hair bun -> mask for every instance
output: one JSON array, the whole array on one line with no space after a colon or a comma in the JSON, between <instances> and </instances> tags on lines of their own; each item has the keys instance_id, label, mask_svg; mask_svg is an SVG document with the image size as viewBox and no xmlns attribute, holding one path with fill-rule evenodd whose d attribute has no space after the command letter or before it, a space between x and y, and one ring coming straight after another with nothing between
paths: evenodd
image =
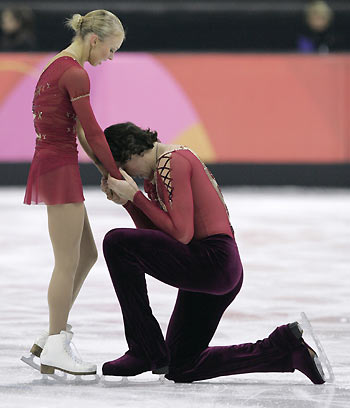
<instances>
[{"instance_id":1,"label":"hair bun","mask_svg":"<svg viewBox=\"0 0 350 408\"><path fill-rule=\"evenodd\" d=\"M71 29L76 32L74 39L79 37L84 39L87 34L91 32L97 35L102 42L106 37L117 34L122 36L123 41L125 39L125 33L122 24L118 18L112 13L106 10L95 10L90 12L83 16L79 14L75 14L70 18L65 21L65 25Z\"/></svg>"},{"instance_id":2,"label":"hair bun","mask_svg":"<svg viewBox=\"0 0 350 408\"><path fill-rule=\"evenodd\" d=\"M77 22L77 29L80 30L83 23L84 17L82 16L80 16Z\"/></svg>"},{"instance_id":3,"label":"hair bun","mask_svg":"<svg viewBox=\"0 0 350 408\"><path fill-rule=\"evenodd\" d=\"M84 17L79 14L74 14L70 21L70 25L73 29L73 30L77 32L78 31L81 29L81 26L83 22Z\"/></svg>"}]
</instances>

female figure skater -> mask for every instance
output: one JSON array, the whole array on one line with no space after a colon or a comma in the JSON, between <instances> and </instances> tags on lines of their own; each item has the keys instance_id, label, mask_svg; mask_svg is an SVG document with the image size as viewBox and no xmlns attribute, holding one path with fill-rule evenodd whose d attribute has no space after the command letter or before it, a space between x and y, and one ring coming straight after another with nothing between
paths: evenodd
<instances>
[{"instance_id":1,"label":"female figure skater","mask_svg":"<svg viewBox=\"0 0 350 408\"><path fill-rule=\"evenodd\" d=\"M77 134L83 147L105 176L109 173L118 178L120 174L110 151L102 130L97 123L90 105L90 85L87 73L83 68L85 61L95 66L108 59L112 60L115 52L119 49L124 39L124 29L119 19L109 11L95 10L83 16L75 14L67 23L76 33L71 45L55 56L48 64L38 80L33 101L34 126L37 134L35 151L28 178L24 204L45 203L47 207L49 232L55 259L55 264L48 290L49 318L49 333L45 333L34 343L31 352L41 358L41 373L52 374L56 368L74 374L87 374L96 373L96 365L84 362L74 356L70 347L70 341L72 337L71 327L67 323L68 314L90 269L96 261L97 252L85 207L81 180L79 172L76 138Z\"/></svg>"},{"instance_id":2,"label":"female figure skater","mask_svg":"<svg viewBox=\"0 0 350 408\"><path fill-rule=\"evenodd\" d=\"M119 228L112 230L105 235L103 247L106 261L115 290L121 306L129 350L124 356L103 365L103 375L132 376L150 370L154 373L165 373L167 378L176 382L189 382L227 375L252 372L292 372L297 369L304 373L313 383L324 383L323 373L317 367L318 362L317 355L302 339L302 331L297 322L278 327L264 340L253 343L220 347L208 347L225 310L235 298L240 290L243 278L243 270L234 236L223 197L214 179L200 159L190 150L182 146L161 144L158 140L156 132L145 131L131 123L122 123L106 128L105 134L113 155L125 179L121 181L109 176L108 181L102 181L102 190L116 203L123 204L133 219L137 229ZM177 300L168 328L165 340L150 307L146 288L145 273L163 282L179 289ZM145 197L133 180L134 175L144 178L144 187L149 198Z\"/></svg>"}]
</instances>

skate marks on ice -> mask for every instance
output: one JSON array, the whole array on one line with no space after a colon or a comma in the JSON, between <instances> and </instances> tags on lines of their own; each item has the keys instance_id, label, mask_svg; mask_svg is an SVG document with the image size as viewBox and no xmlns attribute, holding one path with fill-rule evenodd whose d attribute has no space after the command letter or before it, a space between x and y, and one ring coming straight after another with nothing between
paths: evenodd
<instances>
[{"instance_id":1,"label":"skate marks on ice","mask_svg":"<svg viewBox=\"0 0 350 408\"><path fill-rule=\"evenodd\" d=\"M283 408L347 408L350 391L338 387L333 384L314 385L308 383L301 374L295 379L295 374L259 373L227 378L197 382L190 384L176 384L160 376L147 372L134 377L126 377L100 376L100 382L84 389L96 400L102 397L105 404L114 396L117 388L118 400L125 408L139 408L141 401L144 408L159 406L170 401L173 407L190 408L194 407L209 408L229 407L262 408L278 407ZM84 393L82 386L90 385L76 379L75 381L59 378L43 376L39 379L34 379L27 387L33 390L38 389L40 394L48 385L58 395L66 394L67 384L72 392L79 395ZM40 375L39 371L31 370L35 376ZM130 400L130 395L134 396Z\"/></svg>"},{"instance_id":2,"label":"skate marks on ice","mask_svg":"<svg viewBox=\"0 0 350 408\"><path fill-rule=\"evenodd\" d=\"M48 382L35 380L30 383L14 384L0 387L0 397L6 393L4 408L17 408L19 393L21 397L21 401L25 401L29 407L35 402L36 408L43 408L51 405L56 407L73 406L77 408L83 408L96 406L111 407L118 401L118 406L125 408L160 408L167 404L174 408L190 408L194 407L209 408L241 408L269 408L273 407L286 408L343 408L348 407L348 394L333 384L321 385L288 384L280 381L268 381L262 377L261 380L252 379L216 382L206 381L190 384L176 384L170 381L163 383L154 382L150 383L144 382L133 383L129 381L125 381L117 387L107 388L101 383L88 387L79 385L69 385L53 381ZM36 398L43 393L45 398L41 399Z\"/></svg>"},{"instance_id":3,"label":"skate marks on ice","mask_svg":"<svg viewBox=\"0 0 350 408\"><path fill-rule=\"evenodd\" d=\"M287 380L285 382L279 381L274 382L261 378L261 380L243 380L227 381L221 379L212 381L203 381L190 384L177 384L166 379L161 379L157 381L150 379L141 379L121 377L108 381L102 376L99 386L108 387L118 387L118 395L126 389L142 393L142 397L146 399L148 394L157 396L158 402L168 400L174 407L232 407L269 408L273 407L286 408L290 407L307 408L346 408L348 403L342 404L348 398L342 396L343 391L332 385L319 385L295 383ZM175 403L182 400L184 404Z\"/></svg>"},{"instance_id":4,"label":"skate marks on ice","mask_svg":"<svg viewBox=\"0 0 350 408\"><path fill-rule=\"evenodd\" d=\"M115 407L132 408L163 408L166 404L174 408L329 408L350 408L350 356L349 352L350 320L346 282L348 278L349 253L350 191L342 190L225 188L223 192L230 211L246 273L242 291L226 312L211 345L242 343L261 338L276 325L296 320L303 309L311 319L331 362L335 375L335 384L314 385L301 373L241 375L191 384L155 383L133 384L130 381L111 388L100 383L89 386L76 384L70 385L49 379L46 384L39 372L22 363L19 359L36 330L47 326L46 292L53 265L52 252L47 231L46 209L42 207L30 208L22 205L23 188L9 189L0 188L0 269L2 273L0 304L0 408L34 407L39 408L73 406L77 408ZM122 318L101 251L104 234L114 227L133 227L125 210L104 199L98 189L85 189L86 203L100 256L85 284L72 313L72 322L78 322L79 348L101 365L113 353L125 351ZM147 283L153 310L165 332L176 297L176 291L150 278Z\"/></svg>"},{"instance_id":5,"label":"skate marks on ice","mask_svg":"<svg viewBox=\"0 0 350 408\"><path fill-rule=\"evenodd\" d=\"M326 382L333 383L335 379L332 367L323 347L321 343L312 326L310 321L304 312L301 312L302 326L305 333L311 336L315 344L318 351L318 357L321 363L321 368L325 367L329 375L324 375L324 379Z\"/></svg>"}]
</instances>

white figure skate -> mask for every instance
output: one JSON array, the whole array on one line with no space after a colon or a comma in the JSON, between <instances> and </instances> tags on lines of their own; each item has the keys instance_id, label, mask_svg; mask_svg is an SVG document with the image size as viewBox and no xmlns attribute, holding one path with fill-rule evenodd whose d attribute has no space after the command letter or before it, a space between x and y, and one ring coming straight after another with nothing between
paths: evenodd
<instances>
[{"instance_id":1,"label":"white figure skate","mask_svg":"<svg viewBox=\"0 0 350 408\"><path fill-rule=\"evenodd\" d=\"M60 334L48 336L46 343L40 357L41 366L40 367L40 372L44 375L42 380L48 380L48 377L57 380L72 383L97 383L100 378L96 375L97 367L95 364L84 362L71 347L72 343L71 342L72 334L62 330ZM64 375L55 374L55 370L71 375L76 376L76 378L68 378ZM93 375L93 379L83 380L81 376L88 376Z\"/></svg>"},{"instance_id":2,"label":"white figure skate","mask_svg":"<svg viewBox=\"0 0 350 408\"><path fill-rule=\"evenodd\" d=\"M305 334L310 335L312 338L317 348L319 360L321 361L323 367L325 367L328 373L328 376L325 376L324 380L329 383L333 383L335 378L334 375L333 370L328 358L320 341L313 329L310 321L304 312L302 312L301 315L302 320L301 324L303 329L304 329Z\"/></svg>"},{"instance_id":3,"label":"white figure skate","mask_svg":"<svg viewBox=\"0 0 350 408\"><path fill-rule=\"evenodd\" d=\"M48 331L43 331L37 338L34 342L31 348L30 353L28 356L24 355L21 357L21 361L22 361L30 366L36 370L40 371L40 363L35 361L35 357L41 358L40 357L41 353L46 343L47 339L49 335ZM71 334L71 339L73 335L72 331L72 326L68 324L66 326L66 331Z\"/></svg>"}]
</instances>

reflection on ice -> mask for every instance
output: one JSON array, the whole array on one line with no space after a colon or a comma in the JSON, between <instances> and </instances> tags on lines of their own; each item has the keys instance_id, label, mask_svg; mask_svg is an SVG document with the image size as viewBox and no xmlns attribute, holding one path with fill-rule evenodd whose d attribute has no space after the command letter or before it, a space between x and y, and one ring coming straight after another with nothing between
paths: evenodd
<instances>
[{"instance_id":1,"label":"reflection on ice","mask_svg":"<svg viewBox=\"0 0 350 408\"><path fill-rule=\"evenodd\" d=\"M309 408L348 407L350 399L350 312L348 304L349 292L350 192L345 190L281 189L224 189L224 195L230 211L245 270L245 279L241 293L227 310L211 345L226 345L255 341L266 336L277 326L299 319L301 310L306 312L331 362L335 376L335 383L316 386L300 373L238 375L190 384L175 384L167 380L159 381L158 376L147 373L141 378L89 384L77 382L69 385L46 378L19 360L28 351L35 336L47 327L46 291L53 263L52 252L47 231L46 209L42 206L29 208L22 205L23 188L0 189L0 259L1 281L0 312L0 391L1 407L84 407L123 407L162 408L166 405L184 408L190 407ZM97 363L101 375L101 363L123 355L127 348L123 335L122 316L101 255L81 293L71 315L75 330L75 341L84 358ZM123 209L104 199L97 189L85 189L86 204L100 254L103 236L108 230L120 226L133 226ZM152 308L164 332L175 300L176 290L149 278L147 279Z\"/></svg>"}]
</instances>

